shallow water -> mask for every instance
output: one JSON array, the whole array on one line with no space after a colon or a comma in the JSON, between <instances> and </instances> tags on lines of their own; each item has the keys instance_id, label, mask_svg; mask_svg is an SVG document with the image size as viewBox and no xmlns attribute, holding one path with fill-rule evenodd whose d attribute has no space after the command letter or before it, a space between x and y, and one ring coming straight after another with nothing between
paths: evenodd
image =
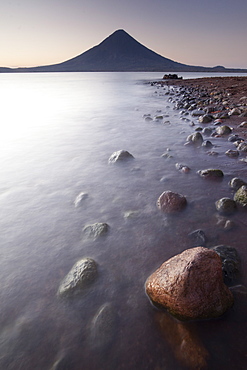
<instances>
[{"instance_id":1,"label":"shallow water","mask_svg":"<svg viewBox=\"0 0 247 370\"><path fill-rule=\"evenodd\" d=\"M162 262L192 245L187 233L202 228L208 239L207 247L224 244L236 247L242 259L242 274L238 282L246 285L246 213L239 212L230 217L237 223L236 229L226 232L216 226L216 210L213 202L224 196L233 196L227 181L236 176L246 179L246 164L223 154L233 146L224 139L210 139L219 153L217 157L207 155L205 150L184 146L187 136L194 131L189 122L182 121L179 111L174 111L165 90L146 83L161 77L158 73L68 73L62 74L0 74L1 111L0 162L1 173L0 192L1 257L0 262L1 300L0 369L51 369L57 360L57 369L183 369L183 360L178 356L180 339L177 322L152 306L145 294L144 285L146 279ZM187 324L182 328L193 338L199 338L209 353L208 363L210 368L243 369L246 363L245 340L247 333L245 300L241 300L225 315L217 320ZM81 295L69 300L60 300L56 295L59 284L75 262L84 257L96 259L99 269L99 276L96 282ZM166 189L187 195L188 208L180 214L172 217L163 216L156 208L157 197ZM106 302L111 304L114 319L107 335L97 334L100 340L92 340L93 321L98 311ZM93 222L107 222L110 226L110 234L95 241L83 238L82 227ZM197 171L208 167L221 168L225 175L223 181L215 183L199 178ZM108 165L108 158L115 150L128 150L136 159L120 165ZM81 191L89 194L80 207L75 208L73 202ZM188 165L191 169L190 174L182 174L175 169L176 162ZM143 115L164 115L163 120L146 121ZM124 217L128 211L136 211L131 218ZM160 157L167 151L173 158Z\"/></svg>"}]
</instances>

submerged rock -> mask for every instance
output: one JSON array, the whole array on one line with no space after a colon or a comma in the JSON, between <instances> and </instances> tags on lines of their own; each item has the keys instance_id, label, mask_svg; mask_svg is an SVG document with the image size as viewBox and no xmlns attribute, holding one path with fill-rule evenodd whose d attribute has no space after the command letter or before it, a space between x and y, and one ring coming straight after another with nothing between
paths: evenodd
<instances>
[{"instance_id":1,"label":"submerged rock","mask_svg":"<svg viewBox=\"0 0 247 370\"><path fill-rule=\"evenodd\" d=\"M246 142L242 142L238 144L237 149L238 150L242 152L247 152L247 143Z\"/></svg>"},{"instance_id":2,"label":"submerged rock","mask_svg":"<svg viewBox=\"0 0 247 370\"><path fill-rule=\"evenodd\" d=\"M93 223L95 224L87 225L83 228L83 230L84 234L90 238L94 238L95 239L107 233L109 229L109 225L106 223Z\"/></svg>"},{"instance_id":3,"label":"submerged rock","mask_svg":"<svg viewBox=\"0 0 247 370\"><path fill-rule=\"evenodd\" d=\"M198 247L189 249L163 263L146 281L146 291L151 300L156 304L167 309L171 314L180 319L207 319L217 317L223 314L233 303L233 298L232 294L223 281L222 270L222 263L220 257L215 251L202 247Z\"/></svg>"},{"instance_id":4,"label":"submerged rock","mask_svg":"<svg viewBox=\"0 0 247 370\"><path fill-rule=\"evenodd\" d=\"M230 246L221 245L211 248L220 256L222 263L222 267L223 275L225 283L229 283L236 279L238 276L240 272L240 258L236 249Z\"/></svg>"},{"instance_id":5,"label":"submerged rock","mask_svg":"<svg viewBox=\"0 0 247 370\"><path fill-rule=\"evenodd\" d=\"M188 166L178 163L175 164L176 169L183 173L188 173L190 172L190 168Z\"/></svg>"},{"instance_id":6,"label":"submerged rock","mask_svg":"<svg viewBox=\"0 0 247 370\"><path fill-rule=\"evenodd\" d=\"M244 185L240 187L237 191L234 196L234 200L240 205L244 207L246 207L247 205L247 186L245 185Z\"/></svg>"},{"instance_id":7,"label":"submerged rock","mask_svg":"<svg viewBox=\"0 0 247 370\"><path fill-rule=\"evenodd\" d=\"M203 134L207 136L210 136L212 134L213 130L213 129L209 127L205 127L202 131L202 135Z\"/></svg>"},{"instance_id":8,"label":"submerged rock","mask_svg":"<svg viewBox=\"0 0 247 370\"><path fill-rule=\"evenodd\" d=\"M125 160L132 159L134 158L132 154L131 155L128 151L120 150L115 152L114 152L110 157L108 161L110 163L116 163L116 162Z\"/></svg>"},{"instance_id":9,"label":"submerged rock","mask_svg":"<svg viewBox=\"0 0 247 370\"><path fill-rule=\"evenodd\" d=\"M104 349L111 344L114 338L116 331L117 313L113 306L109 303L105 303L98 311L95 315L92 321L91 328L90 338L92 343L92 347L99 349Z\"/></svg>"},{"instance_id":10,"label":"submerged rock","mask_svg":"<svg viewBox=\"0 0 247 370\"><path fill-rule=\"evenodd\" d=\"M238 127L243 128L247 128L247 121L242 122L241 125L240 123Z\"/></svg>"},{"instance_id":11,"label":"submerged rock","mask_svg":"<svg viewBox=\"0 0 247 370\"><path fill-rule=\"evenodd\" d=\"M204 141L203 140L202 147L207 149L209 148L212 148L213 146L212 142L208 140Z\"/></svg>"},{"instance_id":12,"label":"submerged rock","mask_svg":"<svg viewBox=\"0 0 247 370\"><path fill-rule=\"evenodd\" d=\"M74 204L76 208L80 206L82 204L83 200L85 200L88 196L88 194L83 192L81 192L76 198L74 202Z\"/></svg>"},{"instance_id":13,"label":"submerged rock","mask_svg":"<svg viewBox=\"0 0 247 370\"><path fill-rule=\"evenodd\" d=\"M195 133L188 136L186 140L187 142L195 145L196 146L201 146L202 142L203 142L203 138L200 132L195 132Z\"/></svg>"},{"instance_id":14,"label":"submerged rock","mask_svg":"<svg viewBox=\"0 0 247 370\"><path fill-rule=\"evenodd\" d=\"M236 202L229 198L225 197L220 199L215 203L217 211L222 212L220 213L230 214L236 211L237 207Z\"/></svg>"},{"instance_id":15,"label":"submerged rock","mask_svg":"<svg viewBox=\"0 0 247 370\"><path fill-rule=\"evenodd\" d=\"M72 268L62 281L59 287L58 292L58 296L65 296L70 295L81 290L86 287L90 284L96 279L97 275L97 264L93 259L89 258L85 258L80 260L74 264Z\"/></svg>"},{"instance_id":16,"label":"submerged rock","mask_svg":"<svg viewBox=\"0 0 247 370\"><path fill-rule=\"evenodd\" d=\"M188 234L189 238L193 241L195 247L196 246L205 246L206 242L206 236L203 230L199 229L196 230Z\"/></svg>"},{"instance_id":17,"label":"submerged rock","mask_svg":"<svg viewBox=\"0 0 247 370\"><path fill-rule=\"evenodd\" d=\"M236 177L234 178L229 182L229 186L234 190L237 191L241 186L246 185L247 185L247 183L244 181Z\"/></svg>"},{"instance_id":18,"label":"submerged rock","mask_svg":"<svg viewBox=\"0 0 247 370\"><path fill-rule=\"evenodd\" d=\"M157 201L157 207L162 211L166 213L172 213L183 210L186 207L187 203L186 197L178 193L175 193L171 191L164 191L160 196Z\"/></svg>"},{"instance_id":19,"label":"submerged rock","mask_svg":"<svg viewBox=\"0 0 247 370\"><path fill-rule=\"evenodd\" d=\"M223 216L217 215L216 222L217 226L219 226L222 230L227 231L232 230L235 226L235 225L234 221L230 220Z\"/></svg>"},{"instance_id":20,"label":"submerged rock","mask_svg":"<svg viewBox=\"0 0 247 370\"><path fill-rule=\"evenodd\" d=\"M199 170L198 173L201 177L208 178L222 178L224 175L222 171L218 169L206 169L204 170Z\"/></svg>"},{"instance_id":21,"label":"submerged rock","mask_svg":"<svg viewBox=\"0 0 247 370\"><path fill-rule=\"evenodd\" d=\"M225 153L228 157L235 158L239 156L239 152L236 150L232 150L230 149L225 152Z\"/></svg>"}]
</instances>

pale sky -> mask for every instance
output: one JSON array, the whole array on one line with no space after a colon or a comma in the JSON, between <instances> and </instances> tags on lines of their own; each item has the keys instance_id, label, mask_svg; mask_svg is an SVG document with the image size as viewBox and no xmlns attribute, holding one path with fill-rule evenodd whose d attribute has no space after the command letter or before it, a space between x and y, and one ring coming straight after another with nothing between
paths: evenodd
<instances>
[{"instance_id":1,"label":"pale sky","mask_svg":"<svg viewBox=\"0 0 247 370\"><path fill-rule=\"evenodd\" d=\"M247 31L247 0L241 0L78 0L2 0L0 4L0 66L16 67L21 66L33 66L59 63L78 55L98 44L117 29L123 29L138 41L159 54L170 59L186 64L208 66L222 65L235 68L247 68L247 49L246 45Z\"/></svg>"}]
</instances>

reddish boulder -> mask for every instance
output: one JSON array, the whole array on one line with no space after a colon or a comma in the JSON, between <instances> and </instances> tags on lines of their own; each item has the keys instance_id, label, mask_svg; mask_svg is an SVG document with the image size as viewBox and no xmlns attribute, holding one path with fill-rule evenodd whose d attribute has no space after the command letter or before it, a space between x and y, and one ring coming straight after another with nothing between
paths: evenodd
<instances>
[{"instance_id":1,"label":"reddish boulder","mask_svg":"<svg viewBox=\"0 0 247 370\"><path fill-rule=\"evenodd\" d=\"M146 280L146 291L148 295L154 303L167 309L171 314L180 319L184 320L213 318L222 315L233 303L233 295L223 281L222 268L221 260L217 253L206 248L200 247L188 249L165 262Z\"/></svg>"},{"instance_id":2,"label":"reddish boulder","mask_svg":"<svg viewBox=\"0 0 247 370\"><path fill-rule=\"evenodd\" d=\"M185 197L179 193L175 193L171 191L164 191L160 196L158 199L157 203L157 207L166 213L171 213L175 212L180 211L185 208L186 204L187 206L187 201Z\"/></svg>"}]
</instances>

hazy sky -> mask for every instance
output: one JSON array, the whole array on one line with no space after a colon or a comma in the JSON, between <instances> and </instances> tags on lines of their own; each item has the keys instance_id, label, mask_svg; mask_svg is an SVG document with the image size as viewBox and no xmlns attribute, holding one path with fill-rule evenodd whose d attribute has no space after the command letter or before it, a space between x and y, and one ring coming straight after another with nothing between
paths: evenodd
<instances>
[{"instance_id":1,"label":"hazy sky","mask_svg":"<svg viewBox=\"0 0 247 370\"><path fill-rule=\"evenodd\" d=\"M32 66L58 63L80 54L99 43L117 29L123 29L144 45L167 58L186 64L209 66L222 65L226 67L247 68L247 49L246 45L247 31L247 0L242 0L2 0L0 4L0 66Z\"/></svg>"}]
</instances>

